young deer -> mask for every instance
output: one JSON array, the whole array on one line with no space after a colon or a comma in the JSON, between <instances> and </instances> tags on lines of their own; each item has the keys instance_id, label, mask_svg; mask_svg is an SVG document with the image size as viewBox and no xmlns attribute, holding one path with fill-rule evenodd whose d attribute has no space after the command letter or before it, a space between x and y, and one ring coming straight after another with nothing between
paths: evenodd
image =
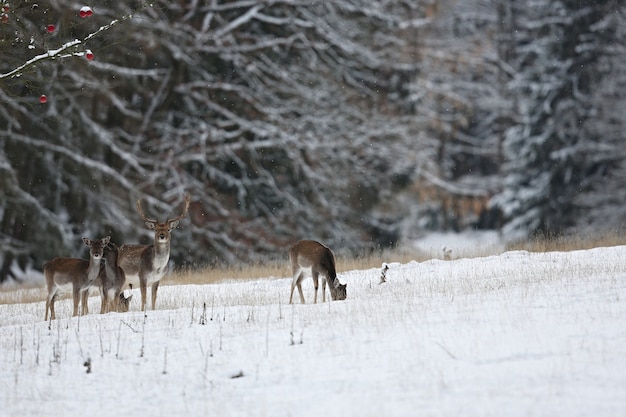
<instances>
[{"instance_id":1,"label":"young deer","mask_svg":"<svg viewBox=\"0 0 626 417\"><path fill-rule=\"evenodd\" d=\"M187 195L184 200L183 212L177 218L169 219L162 223L154 219L150 219L146 217L141 206L141 198L137 201L136 205L138 213L148 229L154 230L154 243L149 245L124 245L119 248L119 257L118 261L125 274L127 284L138 284L141 292L141 311L145 311L147 286L152 286L152 309L155 309L156 296L160 281L166 273L170 255L170 247L171 231L176 228L179 222L187 213L191 197Z\"/></svg>"},{"instance_id":2,"label":"young deer","mask_svg":"<svg viewBox=\"0 0 626 417\"><path fill-rule=\"evenodd\" d=\"M132 293L127 299L124 295L122 289L125 282L125 275L123 270L118 263L119 248L112 242L110 242L104 249L104 256L103 254L104 263L101 267L99 276L101 299L102 301L100 314L104 314L112 311L123 312L129 311L129 304L132 297Z\"/></svg>"},{"instance_id":3,"label":"young deer","mask_svg":"<svg viewBox=\"0 0 626 417\"><path fill-rule=\"evenodd\" d=\"M46 302L46 307L45 320L48 321L48 311L50 311L50 316L54 321L55 317L54 305L56 298L60 295L71 292L73 296L73 316L77 316L78 312L79 304L82 304L81 315L88 314L88 306L87 304L89 288L97 284L97 280L100 270L100 263L103 256L104 247L110 242L110 236L97 240L93 240L83 237L83 241L90 249L90 260L75 258L55 258L45 264L43 270L47 286L48 295Z\"/></svg>"},{"instance_id":4,"label":"young deer","mask_svg":"<svg viewBox=\"0 0 626 417\"><path fill-rule=\"evenodd\" d=\"M318 281L319 274L323 275L322 282L322 292L323 302L325 302L325 296L326 284L328 280L330 294L333 300L342 300L346 299L347 293L347 284L341 284L337 278L334 255L330 249L316 241L310 240L301 240L289 249L289 256L292 267L293 279L291 287L290 303L291 305L295 287L297 286L301 301L301 303L305 303L301 286L302 281L306 275L311 275L313 280L315 290L314 303L317 303Z\"/></svg>"}]
</instances>

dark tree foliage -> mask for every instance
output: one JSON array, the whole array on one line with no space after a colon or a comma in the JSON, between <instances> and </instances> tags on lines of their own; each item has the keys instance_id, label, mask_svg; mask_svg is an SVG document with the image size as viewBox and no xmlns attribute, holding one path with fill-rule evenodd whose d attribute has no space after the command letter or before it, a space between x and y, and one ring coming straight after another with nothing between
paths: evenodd
<instances>
[{"instance_id":1,"label":"dark tree foliage","mask_svg":"<svg viewBox=\"0 0 626 417\"><path fill-rule=\"evenodd\" d=\"M80 5L64 0L37 3L0 1L0 282L19 270L38 269L53 256L85 256L80 236L96 238L111 234L116 244L151 241L135 210L135 201L142 197L147 215L161 219L178 214L184 194L192 194L189 215L173 233L172 258L177 265L196 266L286 257L285 248L298 239L319 239L338 252L369 250L413 239L424 230L498 227L502 212L512 235L597 225L615 213L623 213L624 119L620 112L624 79L624 6L617 1L409 0L348 0L326 1L280 0L114 2L109 0L91 4L93 15L80 17Z\"/></svg>"},{"instance_id":2,"label":"dark tree foliage","mask_svg":"<svg viewBox=\"0 0 626 417\"><path fill-rule=\"evenodd\" d=\"M80 236L99 237L110 233L118 243L150 239L134 210L134 200L145 196L148 211L155 217L175 214L185 192L193 195L189 217L173 234L173 258L180 264L196 265L239 261L279 253L292 241L304 237L321 239L336 247L355 249L379 245L376 220L370 213L392 176L394 161L409 128L398 122L392 130L385 129L400 115L386 96L392 88L389 78L407 79L414 69L410 61L398 53L404 41L396 33L405 14L420 14L417 5L412 1L342 2L269 1L203 2L98 2L91 17L81 18L73 2L11 4L7 22L0 26L1 73L0 164L4 197L0 203L3 280L17 259L21 267L40 268L44 261L56 255L79 256ZM6 75L39 55L41 59L23 68L16 77ZM96 58L90 62L83 53L90 49ZM38 100L43 93L49 100L43 105ZM385 105L386 115L377 109Z\"/></svg>"},{"instance_id":3,"label":"dark tree foliage","mask_svg":"<svg viewBox=\"0 0 626 417\"><path fill-rule=\"evenodd\" d=\"M598 111L594 103L594 89L606 73L601 72L598 63L615 40L613 16L618 6L616 1L563 1L509 2L511 12L515 14L511 35L513 43L507 63L511 68L512 78L509 85L511 99L515 101L518 114L514 122L506 131L504 150L507 161L504 166L505 177L504 190L492 200L504 213L509 222L506 227L511 234L524 238L529 232L560 233L576 224L574 201L579 195L587 190L615 159L608 148L602 144L608 139L587 127Z\"/></svg>"}]
</instances>

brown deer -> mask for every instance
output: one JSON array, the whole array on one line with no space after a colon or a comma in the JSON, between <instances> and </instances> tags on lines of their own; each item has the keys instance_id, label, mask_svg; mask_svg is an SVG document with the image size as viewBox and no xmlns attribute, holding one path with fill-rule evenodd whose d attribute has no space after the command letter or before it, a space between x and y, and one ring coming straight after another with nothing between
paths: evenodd
<instances>
[{"instance_id":1,"label":"brown deer","mask_svg":"<svg viewBox=\"0 0 626 417\"><path fill-rule=\"evenodd\" d=\"M109 244L105 247L103 256L104 262L100 269L99 279L101 298L101 309L100 313L103 314L113 311L122 312L127 312L129 309L129 305L132 298L132 293L127 299L124 295L122 290L125 282L125 275L123 269L118 265L119 248L113 242L109 242Z\"/></svg>"},{"instance_id":2,"label":"brown deer","mask_svg":"<svg viewBox=\"0 0 626 417\"><path fill-rule=\"evenodd\" d=\"M47 286L48 294L46 302L46 307L45 320L48 321L48 310L53 321L55 318L54 302L59 295L66 294L71 292L73 297L73 316L78 316L79 304L82 304L81 315L88 314L88 306L87 304L89 288L97 284L104 248L110 242L110 236L106 237L98 240L93 240L83 237L83 242L89 247L90 253L90 259L68 258L57 257L48 262L44 265L43 270Z\"/></svg>"},{"instance_id":3,"label":"brown deer","mask_svg":"<svg viewBox=\"0 0 626 417\"><path fill-rule=\"evenodd\" d=\"M306 275L311 275L313 280L315 290L314 303L317 303L318 283L319 274L323 275L322 282L322 292L323 302L325 302L326 283L328 283L330 293L333 300L345 300L347 295L347 284L341 284L337 278L334 255L329 248L316 241L310 240L301 240L289 249L289 256L292 267L293 278L289 303L291 304L295 288L297 287L301 299L301 303L305 303L301 286L302 281Z\"/></svg>"},{"instance_id":4,"label":"brown deer","mask_svg":"<svg viewBox=\"0 0 626 417\"><path fill-rule=\"evenodd\" d=\"M149 245L124 245L119 248L119 257L118 262L126 276L125 280L126 284L139 284L141 295L141 311L145 311L147 286L151 286L152 291L152 309L155 309L157 292L160 281L166 273L170 256L170 247L171 231L176 228L179 222L187 213L190 201L190 196L186 195L183 205L183 212L175 218L169 219L162 223L155 219L151 219L146 217L141 206L141 199L137 200L136 205L137 211L147 228L154 231L154 243Z\"/></svg>"}]
</instances>

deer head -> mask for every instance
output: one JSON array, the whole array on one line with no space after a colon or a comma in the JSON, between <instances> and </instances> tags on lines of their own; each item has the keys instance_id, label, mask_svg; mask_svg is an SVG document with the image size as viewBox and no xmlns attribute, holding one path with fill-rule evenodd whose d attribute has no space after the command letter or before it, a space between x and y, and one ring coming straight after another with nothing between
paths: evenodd
<instances>
[{"instance_id":1,"label":"deer head","mask_svg":"<svg viewBox=\"0 0 626 417\"><path fill-rule=\"evenodd\" d=\"M190 202L190 196L188 193L185 197L183 207L183 212L178 216L172 219L168 219L164 222L160 222L156 219L152 219L147 217L144 212L141 205L141 199L137 200L136 205L137 211L143 221L148 229L155 231L155 243L159 243L164 244L169 242L172 230L177 227L179 222L186 214L188 210Z\"/></svg>"},{"instance_id":2,"label":"deer head","mask_svg":"<svg viewBox=\"0 0 626 417\"><path fill-rule=\"evenodd\" d=\"M90 250L90 258L95 261L99 261L103 257L104 249L109 243L111 238L110 236L106 236L105 238L93 240L86 237L81 238L87 247L88 246Z\"/></svg>"}]
</instances>

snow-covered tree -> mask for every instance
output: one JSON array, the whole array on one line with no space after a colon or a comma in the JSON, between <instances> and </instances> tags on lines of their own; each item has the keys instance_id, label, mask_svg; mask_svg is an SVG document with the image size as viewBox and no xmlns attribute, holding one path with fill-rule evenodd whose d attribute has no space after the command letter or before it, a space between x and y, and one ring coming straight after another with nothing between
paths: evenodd
<instances>
[{"instance_id":1,"label":"snow-covered tree","mask_svg":"<svg viewBox=\"0 0 626 417\"><path fill-rule=\"evenodd\" d=\"M594 202L606 201L588 186L602 180L619 190L613 169L625 156L618 148L623 123L616 110L623 97L602 74L624 80L615 28L624 23L620 2L476 0L461 2L450 0L339 0L335 1L265 0L225 2L101 2L91 8L64 0L41 3L0 1L0 265L0 282L17 267L38 269L49 257L84 255L80 236L101 237L110 233L117 244L151 239L135 211L135 199L144 196L146 212L161 219L177 212L185 192L193 197L188 217L173 234L172 257L178 264L198 265L252 260L269 256L284 257L284 248L298 238L320 238L339 252L393 244L416 228L460 228L495 225L477 217L491 195L505 185L494 201L510 218L509 228L522 231L559 228L574 223L583 206L595 211Z\"/></svg>"},{"instance_id":2,"label":"snow-covered tree","mask_svg":"<svg viewBox=\"0 0 626 417\"><path fill-rule=\"evenodd\" d=\"M499 86L501 71L497 54L498 40L496 36L499 20L493 2L475 1L457 2L448 0L430 1L430 16L412 21L417 30L411 44L418 71L412 79L408 93L404 100L407 110L419 132L413 140L409 194L403 193L400 201L391 201L389 205L398 211L404 239L413 239L425 229L438 230L462 230L468 227L493 227L496 223L494 219L487 219L489 197L498 190L500 179L497 175L501 156L501 136L512 111L511 103L503 99Z\"/></svg>"},{"instance_id":3,"label":"snow-covered tree","mask_svg":"<svg viewBox=\"0 0 626 417\"><path fill-rule=\"evenodd\" d=\"M626 191L623 180L626 175L626 148L624 144L626 128L626 119L623 112L624 94L626 87L626 5L617 4L604 22L614 31L614 40L605 47L605 52L598 62L598 73L607 74L596 82L593 90L592 107L596 110L593 116L585 125L585 130L602 139L595 153L604 150L605 156L601 159L611 162L599 166L597 173L590 183L590 189L578 195L575 200L577 223L570 232L597 235L605 233L622 233L626 224Z\"/></svg>"},{"instance_id":4,"label":"snow-covered tree","mask_svg":"<svg viewBox=\"0 0 626 417\"><path fill-rule=\"evenodd\" d=\"M133 208L136 198L147 195L147 210L156 217L175 213L184 193L193 195L189 218L173 235L173 257L178 263L199 264L250 259L261 254L281 252L287 244L301 237L319 238L336 247L355 248L376 245L377 219L369 213L388 186L410 129L400 118L389 95L402 88L403 75L414 71L409 57L402 55L404 40L398 34L407 15L419 16L420 9L413 1L364 1L315 2L269 1L212 3L158 1L133 8L123 3L101 3L90 16L81 16L79 7L65 1L39 5L22 3L10 9L2 28L1 61L0 159L6 198L1 202L4 278L19 257L19 265L39 268L45 260L55 255L79 256L81 236L112 235L117 243L136 241L147 235ZM27 63L18 74L12 72Z\"/></svg>"},{"instance_id":5,"label":"snow-covered tree","mask_svg":"<svg viewBox=\"0 0 626 417\"><path fill-rule=\"evenodd\" d=\"M506 132L504 147L506 162L504 166L505 182L503 191L493 199L493 204L500 208L508 220L505 230L510 237L523 237L532 232L559 233L575 223L573 202L577 196L591 185L596 175L614 159L603 144L604 139L585 127L598 111L593 102L594 87L604 75L597 63L613 40L614 31L612 15L617 6L616 1L576 1L561 0L518 3L511 10L515 12L514 45L508 64L513 74L508 86L518 111L518 117Z\"/></svg>"}]
</instances>

